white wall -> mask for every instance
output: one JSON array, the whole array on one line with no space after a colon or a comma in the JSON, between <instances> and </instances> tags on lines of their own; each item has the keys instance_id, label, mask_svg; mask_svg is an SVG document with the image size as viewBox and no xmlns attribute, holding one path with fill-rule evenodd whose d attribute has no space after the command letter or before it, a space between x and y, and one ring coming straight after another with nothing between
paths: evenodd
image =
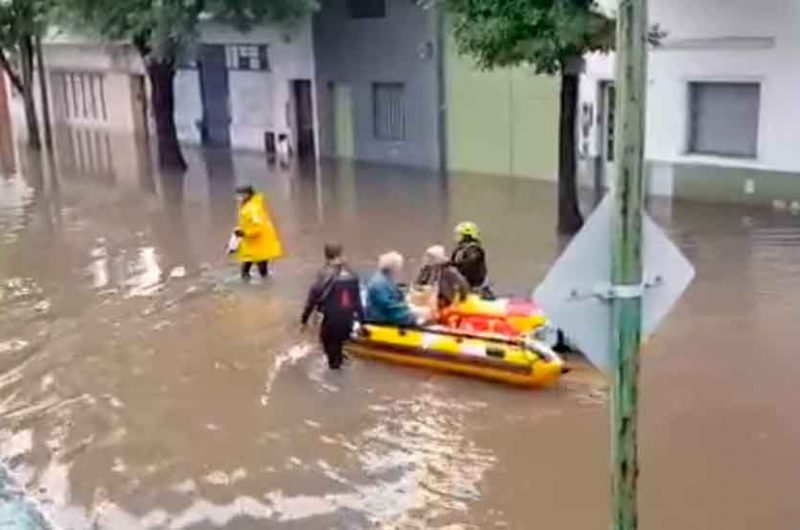
<instances>
[{"instance_id":1,"label":"white wall","mask_svg":"<svg viewBox=\"0 0 800 530\"><path fill-rule=\"evenodd\" d=\"M178 137L181 142L192 144L199 144L201 140L200 130L198 126L202 117L202 104L199 83L199 75L197 69L179 69L174 80L175 102L175 120Z\"/></svg>"},{"instance_id":2,"label":"white wall","mask_svg":"<svg viewBox=\"0 0 800 530\"><path fill-rule=\"evenodd\" d=\"M231 118L231 141L234 148L264 150L264 131L273 131L277 134L285 133L295 138L290 83L294 79L307 79L312 81L312 95L316 94L311 21L310 17L292 28L280 29L262 25L242 34L231 26L210 22L201 24L199 42L217 44L267 44L270 71L264 72L230 70L229 75ZM77 35L54 31L47 39L45 49L45 61L48 69L73 72L101 72L105 75L108 101L109 118L103 127L115 133L131 132L135 118L131 113L131 100L130 75L145 75L141 58L132 47L117 43L103 43ZM202 118L203 113L198 71L194 69L180 69L175 78L175 117L179 140L188 143L197 143L201 141L198 123ZM21 123L24 118L19 98L14 98L11 107L16 122Z\"/></svg>"},{"instance_id":3,"label":"white wall","mask_svg":"<svg viewBox=\"0 0 800 530\"><path fill-rule=\"evenodd\" d=\"M694 162L795 172L800 171L800 161L794 139L800 137L800 18L800 2L791 0L650 0L650 23L658 23L668 34L663 47L650 53L648 94L647 155L649 160L665 162ZM690 155L686 153L688 128L688 82L704 80L735 81L758 81L762 85L758 156L755 160ZM596 87L599 80L613 78L613 59L595 55L588 58L586 74L581 84L581 100L597 103ZM593 154L597 155L596 142L592 140ZM612 1L604 0L604 4L613 5ZM595 140L597 128L592 131Z\"/></svg>"},{"instance_id":4,"label":"white wall","mask_svg":"<svg viewBox=\"0 0 800 530\"><path fill-rule=\"evenodd\" d=\"M206 23L201 26L200 39L202 43L217 44L267 44L270 71L264 72L230 70L229 77L231 116L231 141L234 148L264 150L264 131L273 131L277 134L286 133L292 138L292 143L296 145L291 102L290 82L294 79L307 79L312 81L312 94L316 94L311 21L310 17L290 29L279 29L265 25L258 26L245 33L239 32L235 28L217 23ZM202 105L198 114L202 115ZM315 122L317 113L315 108Z\"/></svg>"},{"instance_id":5,"label":"white wall","mask_svg":"<svg viewBox=\"0 0 800 530\"><path fill-rule=\"evenodd\" d=\"M231 144L237 147L252 149L262 149L264 142L264 130L283 130L289 128L279 118L281 113L274 96L279 89L275 85L275 75L268 72L244 71L231 70L229 74L229 81L231 93Z\"/></svg>"},{"instance_id":6,"label":"white wall","mask_svg":"<svg viewBox=\"0 0 800 530\"><path fill-rule=\"evenodd\" d=\"M137 118L134 114L133 96L131 80L131 75L145 75L141 61L132 47L126 46L93 44L73 38L69 40L62 39L58 41L48 41L43 48L45 68L49 72L96 73L102 76L107 119L102 121L89 118L71 117L68 125L87 127L99 127L114 133L129 133L135 130ZM52 93L56 89L50 81L50 99L54 120L58 120L58 106L62 99L61 94ZM35 77L37 105L39 105L38 77ZM41 119L41 109L39 108L39 118Z\"/></svg>"},{"instance_id":7,"label":"white wall","mask_svg":"<svg viewBox=\"0 0 800 530\"><path fill-rule=\"evenodd\" d=\"M581 77L579 91L581 103L591 103L593 110L594 118L592 126L589 131L588 156L593 157L601 156L600 121L601 113L599 86L601 81L614 79L614 66L613 55L603 54L591 54L586 57L585 74Z\"/></svg>"},{"instance_id":8,"label":"white wall","mask_svg":"<svg viewBox=\"0 0 800 530\"><path fill-rule=\"evenodd\" d=\"M46 66L56 66L62 69L121 72L140 74L146 74L140 56L132 46L117 44L103 44L96 41L71 39L67 41L62 39L60 40L49 40L44 43L43 50Z\"/></svg>"}]
</instances>

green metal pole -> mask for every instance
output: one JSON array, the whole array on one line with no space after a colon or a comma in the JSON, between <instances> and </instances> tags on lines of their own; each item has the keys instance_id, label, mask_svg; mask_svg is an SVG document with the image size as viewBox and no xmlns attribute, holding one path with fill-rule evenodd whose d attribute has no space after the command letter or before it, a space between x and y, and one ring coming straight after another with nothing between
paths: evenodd
<instances>
[{"instance_id":1,"label":"green metal pole","mask_svg":"<svg viewBox=\"0 0 800 530\"><path fill-rule=\"evenodd\" d=\"M641 310L642 260L642 221L644 198L644 182L643 167L647 71L647 33L648 29L646 0L619 0L617 19L616 90L616 103L615 158L616 162L614 233L612 255L612 284L617 287L612 303L612 364L613 374L611 423L612 447L612 530L634 530L638 528L637 494L638 466L638 393Z\"/></svg>"}]
</instances>

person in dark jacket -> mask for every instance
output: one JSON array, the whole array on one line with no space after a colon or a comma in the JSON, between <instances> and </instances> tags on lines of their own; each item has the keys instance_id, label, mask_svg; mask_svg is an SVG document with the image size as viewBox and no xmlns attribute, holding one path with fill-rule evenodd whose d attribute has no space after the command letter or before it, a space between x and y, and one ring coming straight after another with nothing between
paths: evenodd
<instances>
[{"instance_id":1,"label":"person in dark jacket","mask_svg":"<svg viewBox=\"0 0 800 530\"><path fill-rule=\"evenodd\" d=\"M423 265L414 284L415 288L435 287L437 292L437 308L440 310L465 299L470 291L470 285L458 270L449 262L444 247L437 245L428 248L423 259Z\"/></svg>"},{"instance_id":2,"label":"person in dark jacket","mask_svg":"<svg viewBox=\"0 0 800 530\"><path fill-rule=\"evenodd\" d=\"M340 369L344 356L343 350L344 344L350 337L355 321L363 321L364 315L361 299L359 278L345 262L341 245L327 244L324 251L326 263L318 273L315 281L309 290L306 304L301 317L302 326L306 326L310 317L315 310L319 311L323 317L320 329L320 338L331 369L336 370Z\"/></svg>"},{"instance_id":3,"label":"person in dark jacket","mask_svg":"<svg viewBox=\"0 0 800 530\"><path fill-rule=\"evenodd\" d=\"M490 294L486 281L488 273L485 252L481 244L478 227L473 222L462 222L456 226L455 232L457 241L457 245L451 257L451 262L468 282L472 291L487 295Z\"/></svg>"}]
</instances>

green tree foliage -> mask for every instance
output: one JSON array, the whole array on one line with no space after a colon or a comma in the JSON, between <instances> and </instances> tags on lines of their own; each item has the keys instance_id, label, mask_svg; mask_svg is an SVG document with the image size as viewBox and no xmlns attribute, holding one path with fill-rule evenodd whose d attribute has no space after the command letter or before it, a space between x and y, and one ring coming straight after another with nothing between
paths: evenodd
<instances>
[{"instance_id":1,"label":"green tree foliage","mask_svg":"<svg viewBox=\"0 0 800 530\"><path fill-rule=\"evenodd\" d=\"M1 0L0 5L0 66L7 74L14 88L22 95L25 107L29 144L37 150L40 146L40 142L33 87L35 44L46 29L53 6L51 0Z\"/></svg>"},{"instance_id":2,"label":"green tree foliage","mask_svg":"<svg viewBox=\"0 0 800 530\"><path fill-rule=\"evenodd\" d=\"M200 21L213 19L228 22L244 30L259 22L268 20L275 23L290 24L317 8L316 0L57 0L63 18L73 21L76 28L87 28L107 39L133 44L143 58L151 83L152 105L156 123L161 168L182 170L186 166L178 142L174 119L174 96L173 83L177 64L190 43L196 38Z\"/></svg>"},{"instance_id":3,"label":"green tree foliage","mask_svg":"<svg viewBox=\"0 0 800 530\"><path fill-rule=\"evenodd\" d=\"M446 0L459 50L475 58L479 66L487 69L519 65L530 66L538 73L561 76L560 132L559 159L559 230L568 233L576 232L583 223L578 203L576 176L576 121L578 98L578 79L582 57L586 52L610 50L614 46L615 28L614 20L602 14L593 0Z\"/></svg>"},{"instance_id":4,"label":"green tree foliage","mask_svg":"<svg viewBox=\"0 0 800 530\"><path fill-rule=\"evenodd\" d=\"M453 16L453 26L457 43L462 51L475 57L481 66L488 68L528 64L539 73L554 75L562 73L571 61L590 51L607 51L613 48L615 27L614 20L602 14L593 0L448 0L448 6Z\"/></svg>"}]
</instances>

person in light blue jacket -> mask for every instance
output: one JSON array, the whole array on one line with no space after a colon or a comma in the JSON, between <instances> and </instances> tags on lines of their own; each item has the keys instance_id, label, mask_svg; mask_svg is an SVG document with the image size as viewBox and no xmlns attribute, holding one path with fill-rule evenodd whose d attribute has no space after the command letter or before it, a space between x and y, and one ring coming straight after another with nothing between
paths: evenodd
<instances>
[{"instance_id":1,"label":"person in light blue jacket","mask_svg":"<svg viewBox=\"0 0 800 530\"><path fill-rule=\"evenodd\" d=\"M378 269L367 284L366 320L371 323L408 327L418 325L418 319L415 313L406 301L404 296L396 281L403 267L403 256L396 252L390 252L379 257Z\"/></svg>"}]
</instances>

